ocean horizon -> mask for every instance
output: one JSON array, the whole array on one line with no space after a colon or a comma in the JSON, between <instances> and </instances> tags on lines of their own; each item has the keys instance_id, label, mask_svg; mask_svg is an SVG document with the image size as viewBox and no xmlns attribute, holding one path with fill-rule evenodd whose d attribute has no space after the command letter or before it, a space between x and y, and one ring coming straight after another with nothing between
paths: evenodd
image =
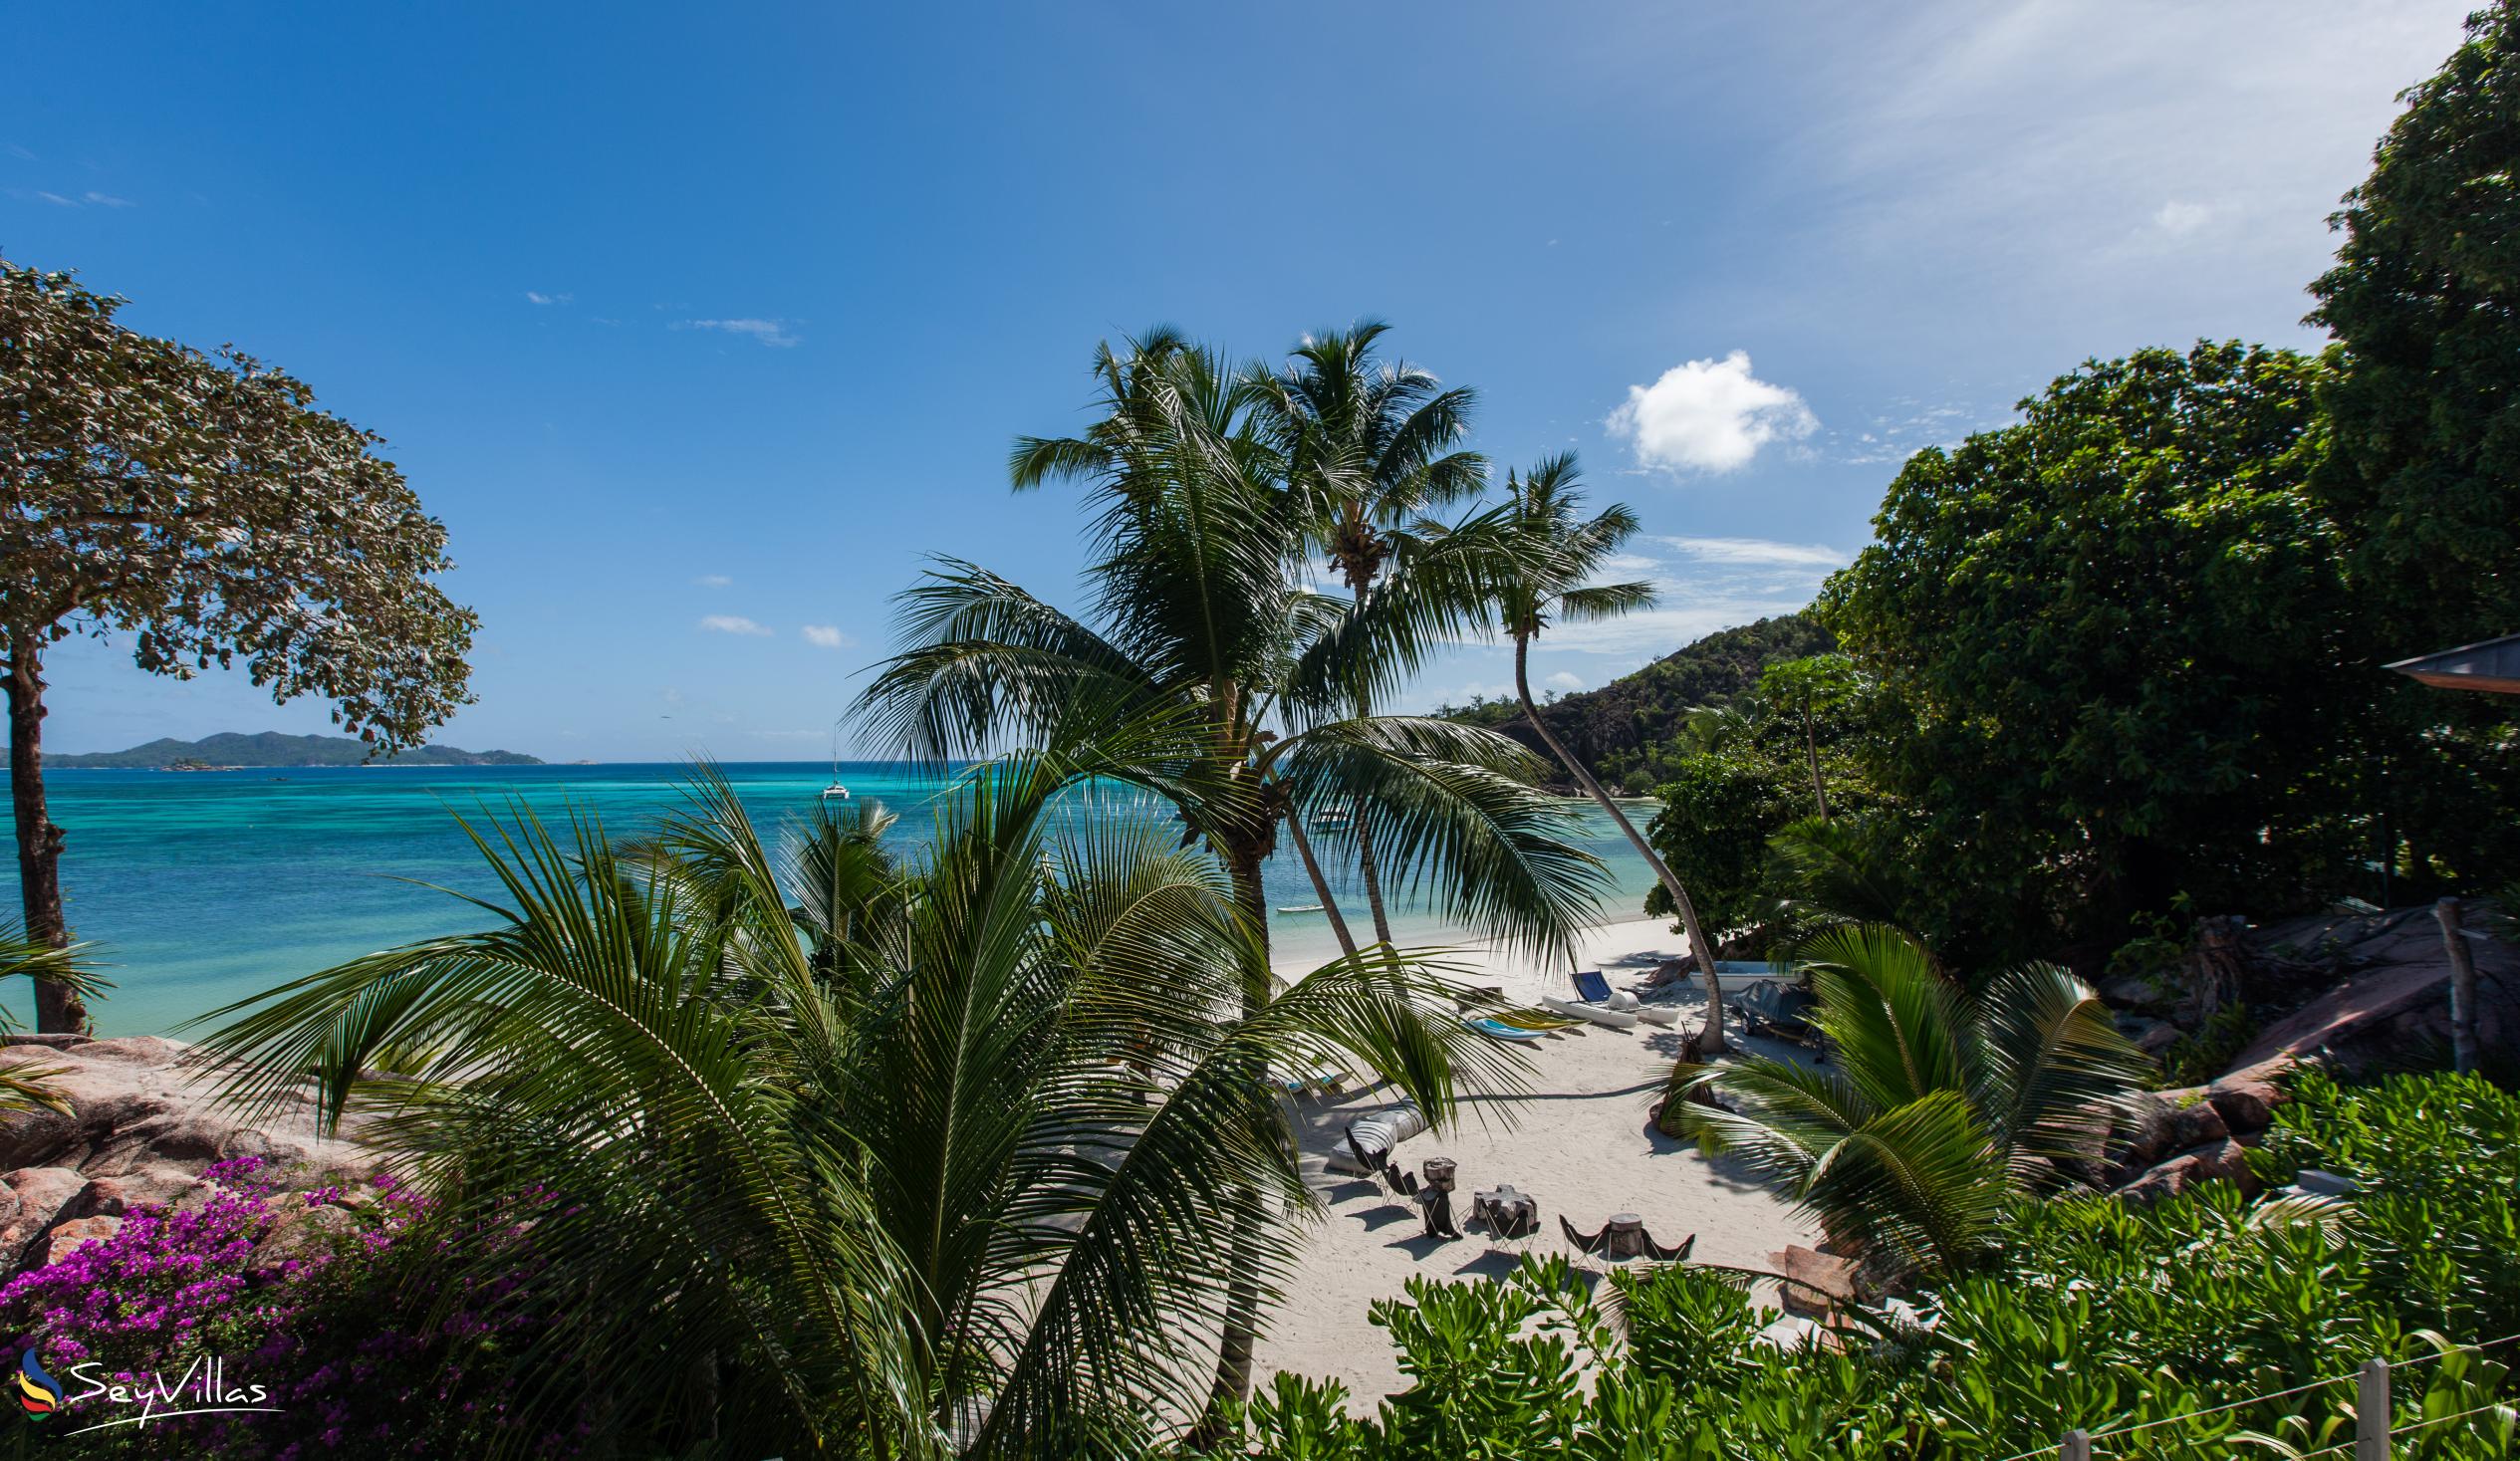
<instances>
[{"instance_id":1,"label":"ocean horizon","mask_svg":"<svg viewBox=\"0 0 2520 1461\"><path fill-rule=\"evenodd\" d=\"M563 836L571 816L593 818L613 837L642 834L678 801L696 766L689 762L583 762L529 766L264 767L209 771L47 768L51 819L66 831L62 875L68 921L117 985L92 1010L101 1035L171 1035L199 1016L284 982L379 949L481 927L489 915L457 894L498 899L497 882L463 829L532 815ZM835 773L831 762L716 762L767 839L812 809ZM854 795L901 814L886 841L901 853L925 845L934 826L924 809L947 782L931 769L896 761L850 761L837 770ZM1264 866L1274 955L1282 961L1335 955L1336 941L1324 915L1277 912L1319 901L1298 860L1288 852ZM1652 875L1604 814L1588 809L1578 844L1606 861L1614 884L1601 906L1602 919L1638 916ZM1394 937L1411 946L1456 943L1468 937L1400 888L1391 900ZM1075 817L1171 817L1143 795L1081 787L1069 801ZM1369 926L1361 888L1332 878L1353 928ZM0 1001L23 1024L29 1012L25 990L8 990ZM9 859L9 911L17 906L15 858Z\"/></svg>"}]
</instances>

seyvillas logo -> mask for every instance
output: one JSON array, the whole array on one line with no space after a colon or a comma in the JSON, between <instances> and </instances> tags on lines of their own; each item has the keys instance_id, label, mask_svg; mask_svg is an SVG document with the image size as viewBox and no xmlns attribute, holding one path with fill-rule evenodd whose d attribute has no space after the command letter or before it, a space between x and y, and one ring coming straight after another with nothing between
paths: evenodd
<instances>
[{"instance_id":1,"label":"seyvillas logo","mask_svg":"<svg viewBox=\"0 0 2520 1461\"><path fill-rule=\"evenodd\" d=\"M17 1403L33 1422L44 1422L60 1414L72 1422L89 1421L66 1432L65 1437L124 1427L140 1427L186 1415L278 1413L281 1407L269 1405L270 1391L264 1384L238 1384L229 1380L226 1361L215 1354L198 1358L171 1380L159 1373L107 1379L105 1363L93 1360L69 1366L68 1375L83 1387L72 1395L43 1366L35 1346L29 1345L21 1352L17 1376Z\"/></svg>"},{"instance_id":2,"label":"seyvillas logo","mask_svg":"<svg viewBox=\"0 0 2520 1461\"><path fill-rule=\"evenodd\" d=\"M42 1421L55 1412L63 1402L64 1388L42 1366L36 1349L30 1345L22 1353L17 1378L19 1403L24 1411L35 1420Z\"/></svg>"}]
</instances>

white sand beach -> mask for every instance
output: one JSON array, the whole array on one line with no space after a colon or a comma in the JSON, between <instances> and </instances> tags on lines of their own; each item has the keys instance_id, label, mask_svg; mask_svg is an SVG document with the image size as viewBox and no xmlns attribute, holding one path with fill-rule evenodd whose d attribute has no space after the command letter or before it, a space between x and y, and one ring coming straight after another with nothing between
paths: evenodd
<instances>
[{"instance_id":1,"label":"white sand beach","mask_svg":"<svg viewBox=\"0 0 2520 1461\"><path fill-rule=\"evenodd\" d=\"M1768 1271L1772 1252L1817 1236L1781 1199L1727 1162L1714 1161L1651 1128L1647 1114L1678 1052L1678 1031L1694 1028L1703 997L1691 994L1674 1029L1644 1023L1630 1031L1588 1025L1530 1045L1529 1096L1472 1098L1452 1124L1405 1141L1394 1155L1411 1172L1430 1155L1457 1161L1456 1218L1467 1221L1472 1191L1510 1184L1538 1199L1542 1227L1537 1238L1493 1244L1482 1227L1450 1242L1424 1238L1418 1210L1381 1184L1329 1169L1325 1161L1348 1123L1390 1102L1389 1089L1297 1102L1307 1130L1305 1168L1326 1210L1311 1232L1293 1289L1276 1312L1258 1352L1260 1375L1282 1370L1341 1380L1361 1413L1403 1384L1387 1335L1367 1322L1370 1303L1402 1296L1413 1275L1443 1281L1490 1279L1509 1270L1523 1252L1579 1255L1560 1233L1559 1215L1593 1232L1614 1212L1637 1212L1657 1241L1671 1245L1695 1233L1693 1260ZM1681 948L1681 940L1656 919L1601 926L1584 941L1582 967L1604 969L1615 988L1627 988ZM1516 1003L1572 994L1565 973L1474 951L1461 955L1465 981L1499 987Z\"/></svg>"}]
</instances>

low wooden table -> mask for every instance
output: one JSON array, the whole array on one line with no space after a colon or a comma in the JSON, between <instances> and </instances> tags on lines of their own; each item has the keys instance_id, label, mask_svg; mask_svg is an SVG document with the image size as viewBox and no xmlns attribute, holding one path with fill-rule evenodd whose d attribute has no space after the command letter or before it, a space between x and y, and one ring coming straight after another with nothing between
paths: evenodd
<instances>
[{"instance_id":1,"label":"low wooden table","mask_svg":"<svg viewBox=\"0 0 2520 1461\"><path fill-rule=\"evenodd\" d=\"M1646 1240L1642 1218L1638 1213L1615 1213L1608 1220L1607 1255L1617 1258L1638 1258L1646 1256Z\"/></svg>"}]
</instances>

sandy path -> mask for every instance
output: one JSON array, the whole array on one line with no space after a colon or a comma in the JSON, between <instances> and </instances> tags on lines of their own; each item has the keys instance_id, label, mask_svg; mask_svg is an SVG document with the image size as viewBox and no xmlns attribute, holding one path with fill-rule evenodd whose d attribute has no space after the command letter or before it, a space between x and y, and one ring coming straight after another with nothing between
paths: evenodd
<instances>
[{"instance_id":1,"label":"sandy path","mask_svg":"<svg viewBox=\"0 0 2520 1461\"><path fill-rule=\"evenodd\" d=\"M1360 1410L1402 1384L1388 1337L1366 1320L1372 1301L1403 1296L1409 1277L1474 1281L1508 1271L1521 1251L1574 1253L1559 1232L1561 1214L1589 1233L1614 1212L1638 1212L1655 1239L1668 1245L1695 1233L1695 1260L1767 1270L1771 1252L1816 1236L1783 1202L1727 1162L1714 1162L1651 1129L1647 1114L1677 1054L1677 1030L1641 1025L1629 1032L1590 1026L1533 1044L1528 1096L1474 1098L1452 1125L1406 1141L1396 1155L1412 1171L1429 1155L1458 1161L1457 1216L1467 1219L1470 1191L1509 1183L1539 1200L1542 1234L1517 1244L1491 1244L1482 1228L1455 1242L1425 1239L1416 1210L1379 1184L1328 1170L1324 1160L1348 1122L1386 1103L1388 1089L1327 1101L1301 1101L1308 1180L1328 1209L1312 1231L1291 1292L1276 1312L1259 1351L1260 1374L1282 1369L1344 1381ZM1645 920L1596 929L1585 945L1586 967L1602 967L1621 989L1643 976L1658 954L1676 954L1680 941L1658 921ZM1472 953L1461 960L1482 966L1474 981L1501 986L1517 1002L1568 991L1564 975ZM1694 1028L1693 1001L1677 1028Z\"/></svg>"}]
</instances>

